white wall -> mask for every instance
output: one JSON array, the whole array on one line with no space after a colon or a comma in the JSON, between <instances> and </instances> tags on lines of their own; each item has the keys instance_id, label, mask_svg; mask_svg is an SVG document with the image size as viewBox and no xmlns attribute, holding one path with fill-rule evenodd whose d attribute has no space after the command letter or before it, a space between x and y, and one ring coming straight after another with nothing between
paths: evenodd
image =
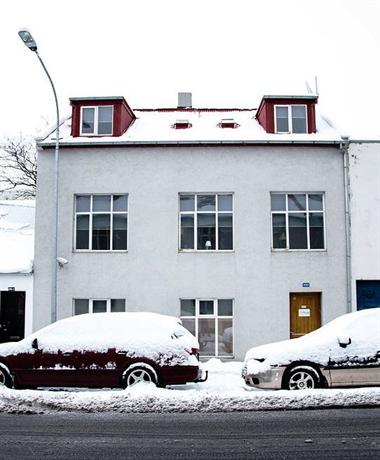
<instances>
[{"instance_id":1,"label":"white wall","mask_svg":"<svg viewBox=\"0 0 380 460\"><path fill-rule=\"evenodd\" d=\"M346 312L345 234L344 217L343 167L342 153L336 147L230 147L82 148L61 149L60 165L59 254L70 262L58 272L58 319L72 315L72 298L127 298L127 310L149 310L178 316L180 311L179 298L234 298L235 355L241 359L248 348L254 345L289 338L289 292L322 292L322 323ZM178 248L178 192L234 192L234 253L179 253ZM321 252L271 252L270 191L325 192L327 249ZM73 219L74 195L80 193L129 193L129 253L77 253L73 251ZM39 153L39 179L36 212L35 296L34 330L50 322L50 300L52 199L53 155L52 150ZM310 282L310 288L302 288L302 282Z\"/></svg>"},{"instance_id":2,"label":"white wall","mask_svg":"<svg viewBox=\"0 0 380 460\"><path fill-rule=\"evenodd\" d=\"M352 270L352 277L353 309L356 309L356 280L380 280L380 141L373 143L351 143L349 148L350 154L351 211Z\"/></svg>"}]
</instances>

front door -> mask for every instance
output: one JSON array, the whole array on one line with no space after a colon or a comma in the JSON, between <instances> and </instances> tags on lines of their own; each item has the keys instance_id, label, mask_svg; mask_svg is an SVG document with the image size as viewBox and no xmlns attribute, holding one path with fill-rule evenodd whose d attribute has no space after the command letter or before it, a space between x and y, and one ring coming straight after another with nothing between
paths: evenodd
<instances>
[{"instance_id":1,"label":"front door","mask_svg":"<svg viewBox=\"0 0 380 460\"><path fill-rule=\"evenodd\" d=\"M18 341L24 338L25 316L25 291L1 291L0 302L0 343L12 341Z\"/></svg>"},{"instance_id":2,"label":"front door","mask_svg":"<svg viewBox=\"0 0 380 460\"><path fill-rule=\"evenodd\" d=\"M290 293L290 339L300 337L319 328L321 325L321 297L320 293L305 293L302 292L298 293Z\"/></svg>"}]
</instances>

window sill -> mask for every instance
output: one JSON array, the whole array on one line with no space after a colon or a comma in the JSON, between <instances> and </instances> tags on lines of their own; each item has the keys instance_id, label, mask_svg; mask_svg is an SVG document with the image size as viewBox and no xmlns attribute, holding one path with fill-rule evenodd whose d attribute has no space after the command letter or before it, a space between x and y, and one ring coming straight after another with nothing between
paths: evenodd
<instances>
[{"instance_id":1,"label":"window sill","mask_svg":"<svg viewBox=\"0 0 380 460\"><path fill-rule=\"evenodd\" d=\"M182 249L184 250L180 249L178 251L179 254L184 253L206 253L210 254L221 253L235 253L235 250L200 250Z\"/></svg>"},{"instance_id":2,"label":"window sill","mask_svg":"<svg viewBox=\"0 0 380 460\"><path fill-rule=\"evenodd\" d=\"M279 249L271 248L271 252L274 253L291 253L296 252L301 253L305 252L312 253L320 253L327 252L327 249Z\"/></svg>"},{"instance_id":3,"label":"window sill","mask_svg":"<svg viewBox=\"0 0 380 460\"><path fill-rule=\"evenodd\" d=\"M71 252L76 253L85 254L89 254L110 253L128 253L128 250L77 250L75 249Z\"/></svg>"}]
</instances>

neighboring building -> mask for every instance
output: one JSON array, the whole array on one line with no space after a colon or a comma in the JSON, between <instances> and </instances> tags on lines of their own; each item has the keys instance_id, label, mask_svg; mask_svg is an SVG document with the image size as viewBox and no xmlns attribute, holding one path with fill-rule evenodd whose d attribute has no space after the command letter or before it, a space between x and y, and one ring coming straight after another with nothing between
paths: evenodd
<instances>
[{"instance_id":1,"label":"neighboring building","mask_svg":"<svg viewBox=\"0 0 380 460\"><path fill-rule=\"evenodd\" d=\"M0 202L0 343L19 340L32 332L33 278L34 227L34 214L35 208L33 200L5 200Z\"/></svg>"},{"instance_id":2,"label":"neighboring building","mask_svg":"<svg viewBox=\"0 0 380 460\"><path fill-rule=\"evenodd\" d=\"M367 308L380 307L380 139L376 141L364 141L351 140L349 149L350 155L351 224L352 272L352 291L353 309L361 310Z\"/></svg>"},{"instance_id":3,"label":"neighboring building","mask_svg":"<svg viewBox=\"0 0 380 460\"><path fill-rule=\"evenodd\" d=\"M242 358L248 348L265 342L297 337L348 311L344 150L339 135L316 111L317 96L265 96L258 109L196 109L191 106L191 93L180 93L178 108L132 110L123 97L71 99L72 117L62 125L60 147L58 255L69 262L58 270L58 319L79 313L105 311L153 311L182 317L183 324L198 336L201 346L201 355ZM52 236L49 232L53 221L54 132L39 142L36 223L36 249L33 329L38 329L50 322Z\"/></svg>"}]
</instances>

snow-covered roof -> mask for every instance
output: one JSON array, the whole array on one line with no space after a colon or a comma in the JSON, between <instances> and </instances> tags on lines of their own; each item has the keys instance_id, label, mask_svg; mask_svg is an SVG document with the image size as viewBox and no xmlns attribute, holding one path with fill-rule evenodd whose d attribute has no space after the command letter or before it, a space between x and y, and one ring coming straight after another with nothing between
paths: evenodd
<instances>
[{"instance_id":1,"label":"snow-covered roof","mask_svg":"<svg viewBox=\"0 0 380 460\"><path fill-rule=\"evenodd\" d=\"M265 131L256 118L256 109L133 109L136 119L124 134L118 137L105 136L101 137L71 137L71 117L67 118L60 127L60 146L79 145L99 145L120 144L124 145L165 144L219 144L224 143L229 144L247 144L272 143L276 144L293 143L341 143L341 136L328 120L319 114L317 109L317 133L308 134L272 134ZM53 147L55 143L55 129L40 139L38 143L42 147ZM178 119L186 119L193 126L186 129L174 129L173 126ZM235 128L220 128L221 119L233 119L239 126Z\"/></svg>"},{"instance_id":2,"label":"snow-covered roof","mask_svg":"<svg viewBox=\"0 0 380 460\"><path fill-rule=\"evenodd\" d=\"M34 244L34 226L35 204L34 200L6 200L0 202L0 273L31 273L33 268Z\"/></svg>"}]
</instances>

